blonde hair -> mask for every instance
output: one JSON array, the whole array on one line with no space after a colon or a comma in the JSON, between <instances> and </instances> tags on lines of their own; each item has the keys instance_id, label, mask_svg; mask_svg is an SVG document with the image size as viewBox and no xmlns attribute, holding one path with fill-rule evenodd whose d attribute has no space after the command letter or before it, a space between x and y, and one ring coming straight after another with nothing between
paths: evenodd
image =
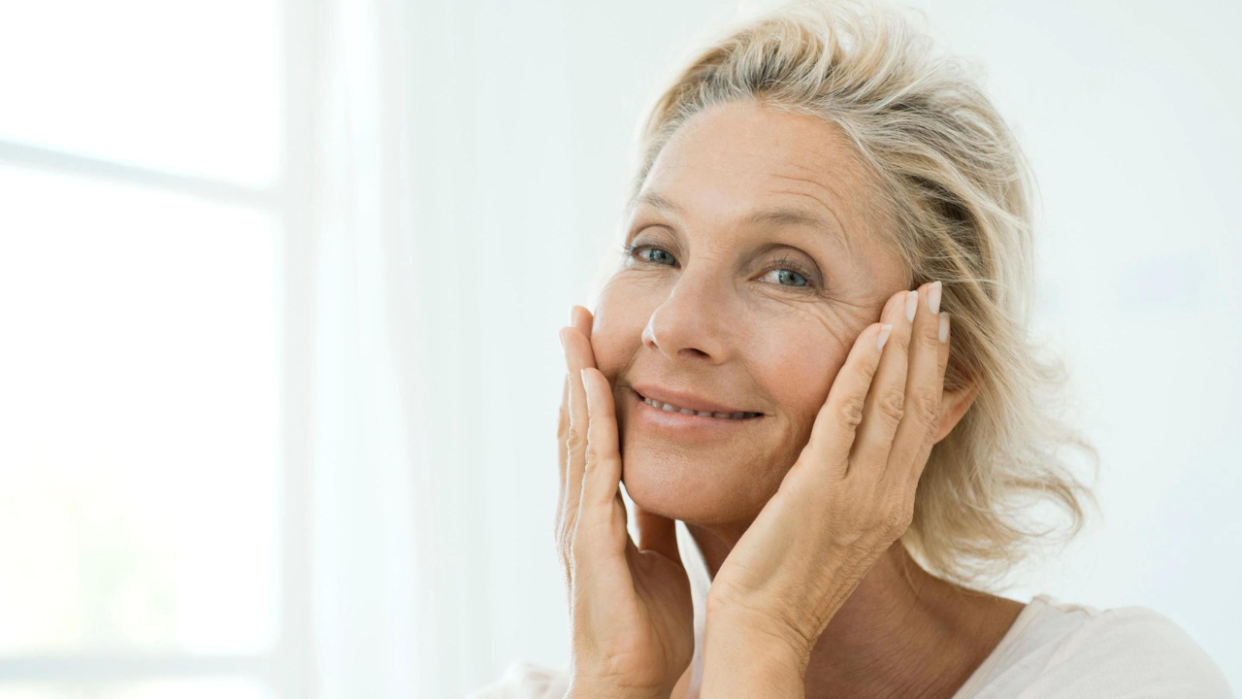
<instances>
[{"instance_id":1,"label":"blonde hair","mask_svg":"<svg viewBox=\"0 0 1242 699\"><path fill-rule=\"evenodd\" d=\"M735 26L692 58L658 96L640 130L639 166L630 193L636 196L661 150L679 126L709 106L742 100L820 117L841 128L877 179L895 225L890 243L898 250L913 288L932 279L943 281L942 309L953 315L952 351L946 377L947 391L977 383L978 396L955 429L934 447L919 484L913 520L901 542L929 572L967 587L984 588L999 580L1041 543L1066 542L1081 529L1090 490L1075 478L1062 449L1078 446L1098 468L1097 451L1057 413L1056 389L1067 380L1063 365L1055 359L1040 360L1027 332L1034 286L1034 258L1031 201L1034 178L1011 132L961 60L932 52L931 40L894 7L869 2L812 0L789 3ZM1042 502L1060 506L1064 526L1042 528L1029 516Z\"/></svg>"}]
</instances>

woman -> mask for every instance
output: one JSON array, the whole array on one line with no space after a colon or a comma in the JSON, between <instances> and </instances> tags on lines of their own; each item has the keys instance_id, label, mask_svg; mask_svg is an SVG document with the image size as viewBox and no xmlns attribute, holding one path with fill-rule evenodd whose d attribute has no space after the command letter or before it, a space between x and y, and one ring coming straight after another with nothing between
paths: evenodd
<instances>
[{"instance_id":1,"label":"woman","mask_svg":"<svg viewBox=\"0 0 1242 699\"><path fill-rule=\"evenodd\" d=\"M1048 412L1042 390L1055 385L1058 373L1035 359L1024 332L1033 284L1028 170L1003 120L953 60L937 57L894 10L813 1L784 7L735 29L697 56L661 95L646 123L620 263L590 312L577 306L561 336L568 368L560 419L562 505L557 524L573 622L573 661L565 674L522 664L477 696L563 697L1230 697L1230 690L1212 660L1168 619L1144 608L1098 610L1039 596L1026 605L981 591L1048 535L1025 525L1014 502L1051 501L1068 514L1068 534L1077 530L1089 495L1059 459L1065 446L1091 447ZM695 593L683 557L702 563L711 586ZM629 538L621 482L634 503L637 542ZM693 541L678 543L673 521L684 521Z\"/></svg>"}]
</instances>

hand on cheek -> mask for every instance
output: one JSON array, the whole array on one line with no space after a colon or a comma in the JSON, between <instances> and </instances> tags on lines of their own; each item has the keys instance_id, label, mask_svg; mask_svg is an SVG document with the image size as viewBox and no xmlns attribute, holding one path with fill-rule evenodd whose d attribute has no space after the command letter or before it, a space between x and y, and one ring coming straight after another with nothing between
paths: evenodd
<instances>
[{"instance_id":1,"label":"hand on cheek","mask_svg":"<svg viewBox=\"0 0 1242 699\"><path fill-rule=\"evenodd\" d=\"M569 696L666 697L687 668L693 655L693 613L689 581L680 559L672 520L639 511L636 515L640 541L634 542L628 533L626 508L619 490L622 462L619 450L615 407L609 381L596 366L591 341L591 314L583 308L574 307L571 326L560 331L567 367L558 426L561 492L556 520L557 545L566 577L572 624L572 674Z\"/></svg>"},{"instance_id":2,"label":"hand on cheek","mask_svg":"<svg viewBox=\"0 0 1242 699\"><path fill-rule=\"evenodd\" d=\"M728 668L742 659L728 654L739 650L740 639L765 639L779 647L775 652L794 665L805 664L819 635L879 556L906 531L913 516L915 490L939 428L944 375L949 355L949 314L939 312L939 283L923 285L917 292L901 292L888 299L879 322L869 325L858 337L814 421L809 440L778 489L726 559L712 583L708 599L708 651L704 695L731 696Z\"/></svg>"}]
</instances>

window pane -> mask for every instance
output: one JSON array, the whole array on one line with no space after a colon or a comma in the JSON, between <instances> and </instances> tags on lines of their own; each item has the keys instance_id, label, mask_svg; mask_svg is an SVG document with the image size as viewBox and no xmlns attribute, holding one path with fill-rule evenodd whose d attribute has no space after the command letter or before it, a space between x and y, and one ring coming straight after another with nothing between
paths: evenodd
<instances>
[{"instance_id":1,"label":"window pane","mask_svg":"<svg viewBox=\"0 0 1242 699\"><path fill-rule=\"evenodd\" d=\"M166 680L129 683L87 684L53 683L28 683L0 684L0 699L237 699L268 699L275 696L267 687L252 680L214 679L196 680Z\"/></svg>"},{"instance_id":2,"label":"window pane","mask_svg":"<svg viewBox=\"0 0 1242 699\"><path fill-rule=\"evenodd\" d=\"M273 644L277 575L277 353L275 229L270 216L163 193L0 167L0 420L0 653L133 649L223 653L262 650Z\"/></svg>"},{"instance_id":3,"label":"window pane","mask_svg":"<svg viewBox=\"0 0 1242 699\"><path fill-rule=\"evenodd\" d=\"M277 171L280 109L278 0L213 0L209 2L168 2L164 0L38 0L34 2L7 2L0 11L0 139L8 139L182 173L227 179L245 184L262 184L272 181Z\"/></svg>"}]
</instances>

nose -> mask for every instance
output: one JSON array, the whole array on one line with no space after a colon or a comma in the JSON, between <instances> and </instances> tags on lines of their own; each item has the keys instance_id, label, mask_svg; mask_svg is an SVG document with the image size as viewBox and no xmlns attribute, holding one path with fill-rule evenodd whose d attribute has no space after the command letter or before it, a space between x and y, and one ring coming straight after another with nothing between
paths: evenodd
<instances>
[{"instance_id":1,"label":"nose","mask_svg":"<svg viewBox=\"0 0 1242 699\"><path fill-rule=\"evenodd\" d=\"M713 365L721 364L729 359L730 347L726 321L727 307L727 292L706 268L693 272L688 267L680 276L666 300L653 311L642 334L644 346L655 350L676 361L693 361Z\"/></svg>"}]
</instances>

